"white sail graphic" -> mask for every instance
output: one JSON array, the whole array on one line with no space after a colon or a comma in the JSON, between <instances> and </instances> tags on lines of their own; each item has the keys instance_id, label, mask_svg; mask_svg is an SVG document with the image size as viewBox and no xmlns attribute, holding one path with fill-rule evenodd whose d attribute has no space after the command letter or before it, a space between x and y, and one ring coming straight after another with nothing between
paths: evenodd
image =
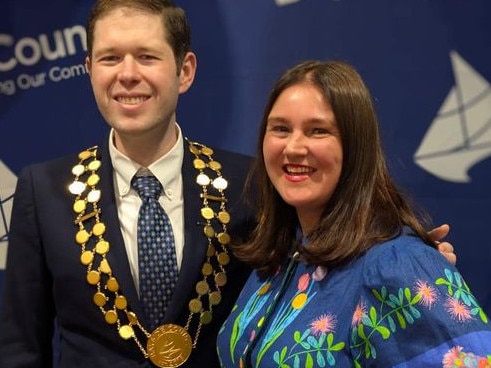
<instances>
[{"instance_id":1,"label":"white sail graphic","mask_svg":"<svg viewBox=\"0 0 491 368\"><path fill-rule=\"evenodd\" d=\"M450 54L455 80L455 85L450 91L439 111L422 140L414 156L414 162L430 173L443 180L460 183L466 183L471 181L468 171L477 163L491 156L491 88L489 82L477 72L456 52L452 50Z\"/></svg>"},{"instance_id":2,"label":"white sail graphic","mask_svg":"<svg viewBox=\"0 0 491 368\"><path fill-rule=\"evenodd\" d=\"M7 237L10 218L12 208L13 196L15 189L17 178L5 164L0 159L0 270L5 269L7 251L8 239Z\"/></svg>"}]
</instances>

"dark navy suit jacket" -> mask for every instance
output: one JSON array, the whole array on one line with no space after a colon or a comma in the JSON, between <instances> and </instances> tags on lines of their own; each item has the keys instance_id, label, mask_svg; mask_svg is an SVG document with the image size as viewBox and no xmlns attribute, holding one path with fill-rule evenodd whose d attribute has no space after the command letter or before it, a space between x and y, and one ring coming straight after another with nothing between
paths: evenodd
<instances>
[{"instance_id":1,"label":"dark navy suit jacket","mask_svg":"<svg viewBox=\"0 0 491 368\"><path fill-rule=\"evenodd\" d=\"M73 197L66 188L74 180L70 170L78 161L77 154L24 168L20 174L14 199L11 221L0 331L0 368L52 367L52 342L55 317L60 333L60 340L54 343L59 349L56 367L65 368L124 368L149 366L133 340L123 340L119 335L116 327L105 322L103 315L93 302L94 287L86 282L86 267L80 263L80 247L73 241L77 229L74 224ZM192 164L193 158L186 146L182 170L185 213L185 242L182 266L177 286L165 317L166 321L184 326L189 313L188 302L196 296L195 285L200 278L207 245L200 214L201 204L200 187L195 183L197 172ZM107 147L105 143L98 151L103 165L99 170L100 179L102 219L107 228L104 237L110 244L108 260L131 309L142 319L143 313L133 281L119 224L113 185L113 171ZM227 267L228 282L222 289L222 302L213 309L213 323L202 327L197 346L183 367L219 367L216 352L216 335L223 321L228 314L250 272L249 268L233 259ZM214 158L223 165L222 173L229 183L227 190L228 207L231 217L229 232L233 237L246 236L253 222L249 212L240 204L242 189L251 158L234 153L215 150Z\"/></svg>"}]
</instances>

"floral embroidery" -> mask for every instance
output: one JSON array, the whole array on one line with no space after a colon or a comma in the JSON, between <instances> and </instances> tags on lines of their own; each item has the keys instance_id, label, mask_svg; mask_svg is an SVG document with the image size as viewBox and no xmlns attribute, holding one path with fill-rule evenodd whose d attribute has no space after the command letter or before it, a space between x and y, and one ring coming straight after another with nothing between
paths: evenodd
<instances>
[{"instance_id":1,"label":"floral embroidery","mask_svg":"<svg viewBox=\"0 0 491 368\"><path fill-rule=\"evenodd\" d=\"M426 282L422 280L418 280L416 283L416 292L421 296L421 300L420 303L424 306L429 308L430 310L437 300L437 293L435 288Z\"/></svg>"},{"instance_id":2,"label":"floral embroidery","mask_svg":"<svg viewBox=\"0 0 491 368\"><path fill-rule=\"evenodd\" d=\"M306 274L301 275L298 281L297 286L298 291L303 292L308 288L310 280L310 277L308 273L304 273Z\"/></svg>"},{"instance_id":3,"label":"floral embroidery","mask_svg":"<svg viewBox=\"0 0 491 368\"><path fill-rule=\"evenodd\" d=\"M315 335L319 336L323 333L333 332L335 328L337 323L337 319L335 315L329 314L324 314L319 317L313 321L312 321L310 326L310 330L314 336Z\"/></svg>"},{"instance_id":4,"label":"floral embroidery","mask_svg":"<svg viewBox=\"0 0 491 368\"><path fill-rule=\"evenodd\" d=\"M357 326L361 323L362 319L366 317L367 311L365 303L361 300L356 307L352 318L352 327Z\"/></svg>"},{"instance_id":5,"label":"floral embroidery","mask_svg":"<svg viewBox=\"0 0 491 368\"><path fill-rule=\"evenodd\" d=\"M368 313L362 313L358 308L358 315L356 319L359 323L353 325L351 338L352 342L351 348L354 352L359 351L354 358L355 367L361 367L359 360L362 356L375 359L377 356L377 352L372 340L375 334L380 335L384 340L389 338L391 334L396 331L396 320L402 330L406 328L408 324L412 324L417 319L421 317L421 312L414 306L422 300L422 296L416 292L413 294L409 288L399 288L397 294L389 293L384 285L380 291L373 289L372 293L382 304L376 309L373 305L368 309Z\"/></svg>"},{"instance_id":6,"label":"floral embroidery","mask_svg":"<svg viewBox=\"0 0 491 368\"><path fill-rule=\"evenodd\" d=\"M311 323L311 329L305 330L302 335L298 330L294 332L294 339L295 343L290 349L286 346L279 351L274 351L273 358L279 367L304 367L309 368L314 367L314 356L317 366L324 367L327 365L334 366L336 362L333 352L341 351L345 346L345 342L334 342L334 333L325 331L318 334L319 330L313 330L312 325L317 325L320 320L325 319L320 323L326 326L333 321L334 316L330 315L323 315ZM305 362L301 362L303 356ZM293 364L288 364L291 360Z\"/></svg>"},{"instance_id":7,"label":"floral embroidery","mask_svg":"<svg viewBox=\"0 0 491 368\"><path fill-rule=\"evenodd\" d=\"M327 274L327 268L323 266L317 266L312 275L313 280L318 282L322 280Z\"/></svg>"},{"instance_id":8,"label":"floral embroidery","mask_svg":"<svg viewBox=\"0 0 491 368\"><path fill-rule=\"evenodd\" d=\"M384 286L370 290L376 302L368 305L366 300L360 299L353 312L351 324L350 349L353 354L354 367L362 367L362 359L377 359L377 349L374 344L375 338L387 340L399 330L405 330L421 318L425 309L430 310L438 306L451 318L461 323L465 323L478 318L487 325L488 319L458 272L445 269L444 276L436 279L433 283L423 280L417 280L412 287L402 287L393 291ZM257 321L247 341L252 342L261 327L265 328L263 335L254 349L257 354L253 365L258 367L266 354L311 301L318 292L312 287L327 275L327 269L318 266L312 273L304 273L291 283L297 287L294 295L278 304L271 319L266 324L265 317L277 296L271 291L271 279L261 285L239 314L235 317L230 340L230 355L234 364L237 360L240 367L243 362L235 352L238 341L251 321ZM336 339L337 315L324 310L323 313L313 319L305 330L295 330L289 344L286 336L282 345L276 345L271 353L276 367L333 367L340 360L339 356L346 347L347 341ZM491 368L491 356L481 357L471 353L464 352L461 347L455 347L447 352L442 358L442 368L464 367Z\"/></svg>"},{"instance_id":9,"label":"floral embroidery","mask_svg":"<svg viewBox=\"0 0 491 368\"><path fill-rule=\"evenodd\" d=\"M488 323L488 319L483 310L479 305L475 298L472 294L467 284L463 280L461 275L457 272L452 272L446 268L444 271L446 278L438 278L435 282L436 285L443 285L447 287L447 294L454 299L453 300L449 299L446 303L447 310L453 318L461 322L469 319L470 315L475 316L479 316L484 323Z\"/></svg>"},{"instance_id":10,"label":"floral embroidery","mask_svg":"<svg viewBox=\"0 0 491 368\"><path fill-rule=\"evenodd\" d=\"M396 328L404 329L422 316L421 311L418 306L430 309L436 304L439 298L436 288L422 280L417 280L413 291L407 287L398 289L397 293L389 293L384 285L380 290L373 289L372 293L381 304L377 307L371 306L368 310L363 301L360 301L355 310L352 318L351 347L357 354L354 358L355 367L361 367L360 360L363 356L367 359L376 359L377 355L376 349L372 342L376 335L380 335L385 340L398 330ZM452 272L445 268L444 273L447 278L439 278L435 281L435 285L445 285L447 290L447 295L444 307L451 318L460 322L466 322L478 315L484 323L488 323L488 319L458 272ZM467 367L467 365L455 365L455 362L460 362L460 358L455 360L447 367ZM448 361L452 355L446 355Z\"/></svg>"},{"instance_id":11,"label":"floral embroidery","mask_svg":"<svg viewBox=\"0 0 491 368\"><path fill-rule=\"evenodd\" d=\"M309 274L305 273L300 276L297 285L297 290L291 301L282 303L270 324L264 338L259 346L256 366L258 366L263 356L273 344L282 334L287 326L291 324L302 310L316 294L316 292L309 295L314 283Z\"/></svg>"},{"instance_id":12,"label":"floral embroidery","mask_svg":"<svg viewBox=\"0 0 491 368\"><path fill-rule=\"evenodd\" d=\"M301 334L300 331L295 331L293 336L295 343L290 349L286 346L279 351L274 351L273 358L279 367L289 367L288 361L293 360L293 367L314 367L314 355L317 366L324 367L328 364L330 366L334 366L336 362L333 352L342 350L345 346L344 342L334 343L334 332L337 322L336 316L331 314L324 314L310 322L310 327ZM305 361L302 364L302 355Z\"/></svg>"},{"instance_id":13,"label":"floral embroidery","mask_svg":"<svg viewBox=\"0 0 491 368\"><path fill-rule=\"evenodd\" d=\"M464 304L458 300L457 300L452 297L448 297L445 303L445 306L452 318L460 322L464 322L469 320L473 318L470 309Z\"/></svg>"},{"instance_id":14,"label":"floral embroidery","mask_svg":"<svg viewBox=\"0 0 491 368\"><path fill-rule=\"evenodd\" d=\"M463 352L463 347L457 346L448 351L444 356L442 363L444 368L456 368L460 367L469 368L491 368L491 355L484 357L477 356L472 353L467 353Z\"/></svg>"},{"instance_id":15,"label":"floral embroidery","mask_svg":"<svg viewBox=\"0 0 491 368\"><path fill-rule=\"evenodd\" d=\"M264 296L270 292L271 282L268 280L263 283L256 293L249 300L237 317L234 322L230 342L230 355L233 363L235 361L234 354L237 343L242 336L247 326L261 309L267 301L270 295ZM251 335L249 341L253 340L255 336L255 331L253 330ZM260 319L258 324L262 324L262 319ZM235 304L234 310L238 307Z\"/></svg>"}]
</instances>

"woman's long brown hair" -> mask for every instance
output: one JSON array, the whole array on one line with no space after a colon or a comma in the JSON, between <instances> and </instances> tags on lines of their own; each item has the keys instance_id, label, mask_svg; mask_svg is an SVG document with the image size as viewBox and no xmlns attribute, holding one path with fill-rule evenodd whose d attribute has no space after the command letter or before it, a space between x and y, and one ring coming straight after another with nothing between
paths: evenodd
<instances>
[{"instance_id":1,"label":"woman's long brown hair","mask_svg":"<svg viewBox=\"0 0 491 368\"><path fill-rule=\"evenodd\" d=\"M233 248L238 257L260 271L261 275L272 275L294 250L299 251L303 259L307 262L332 268L346 263L358 257L376 244L387 240L400 234L405 225L426 243L434 246L423 225L423 218L419 219L405 196L390 177L382 148L376 114L370 93L356 70L349 64L338 61L306 61L295 66L281 76L271 91L264 110L257 145L256 161L247 185L250 195L258 201L257 225L249 242ZM262 148L269 113L280 94L289 87L303 83L312 85L320 91L333 110L341 139L343 151L343 166L338 184L322 215L318 224L307 236L308 246L299 246L297 238L298 221L295 208L284 202L267 176Z\"/></svg>"}]
</instances>

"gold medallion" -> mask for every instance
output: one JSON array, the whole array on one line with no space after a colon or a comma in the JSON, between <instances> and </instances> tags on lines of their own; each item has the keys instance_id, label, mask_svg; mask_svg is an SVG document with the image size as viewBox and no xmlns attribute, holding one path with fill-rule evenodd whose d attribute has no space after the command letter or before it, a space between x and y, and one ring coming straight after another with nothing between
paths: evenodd
<instances>
[{"instance_id":1,"label":"gold medallion","mask_svg":"<svg viewBox=\"0 0 491 368\"><path fill-rule=\"evenodd\" d=\"M190 336L186 329L178 325L172 324L166 324L159 327L151 333L147 343L147 354L152 363L159 367L163 368L172 367L172 368L181 366L190 356L192 349L192 341Z\"/></svg>"}]
</instances>

